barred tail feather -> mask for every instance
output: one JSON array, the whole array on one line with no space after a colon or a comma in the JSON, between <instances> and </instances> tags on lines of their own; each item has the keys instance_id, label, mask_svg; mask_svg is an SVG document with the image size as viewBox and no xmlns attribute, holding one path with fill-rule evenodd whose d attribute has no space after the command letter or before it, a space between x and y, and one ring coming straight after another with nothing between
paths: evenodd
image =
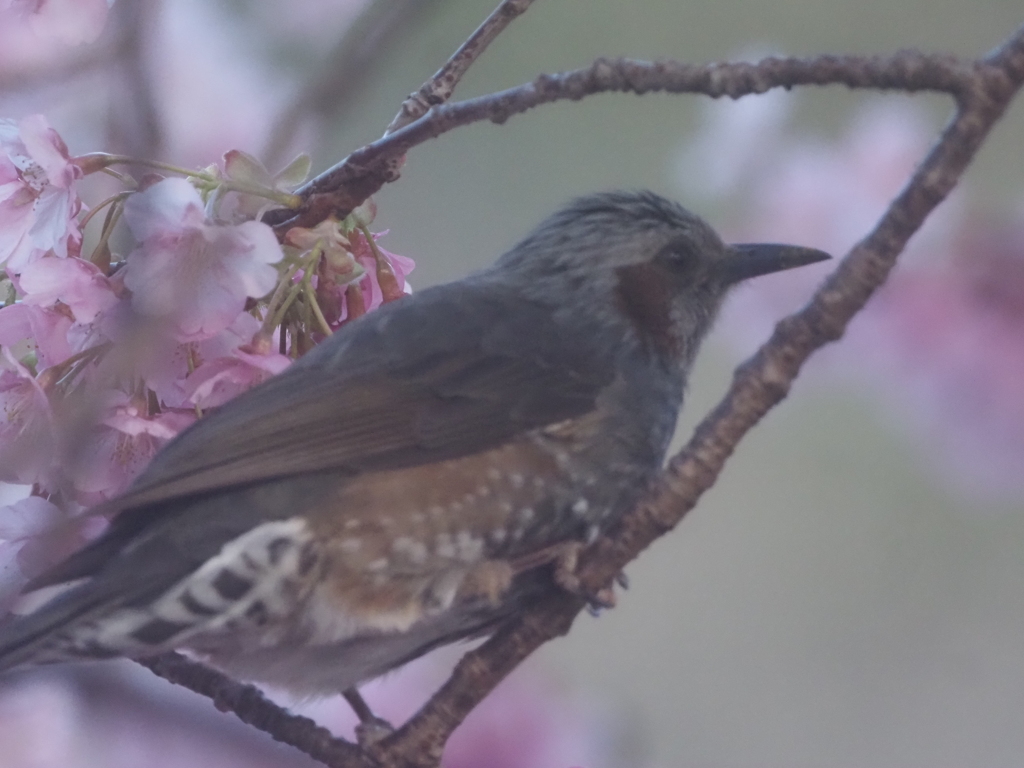
<instances>
[{"instance_id":1,"label":"barred tail feather","mask_svg":"<svg viewBox=\"0 0 1024 768\"><path fill-rule=\"evenodd\" d=\"M96 658L104 655L100 649L93 649L89 654L83 654L81 649L73 649L65 645L70 627L79 625L104 610L110 603L89 581L59 594L32 613L11 618L0 626L0 672L24 665L52 663L86 655Z\"/></svg>"}]
</instances>

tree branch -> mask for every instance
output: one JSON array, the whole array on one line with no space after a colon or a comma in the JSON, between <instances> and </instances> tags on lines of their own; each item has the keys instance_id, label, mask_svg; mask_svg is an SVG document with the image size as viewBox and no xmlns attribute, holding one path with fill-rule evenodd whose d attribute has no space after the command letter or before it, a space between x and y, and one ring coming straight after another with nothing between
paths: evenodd
<instances>
[{"instance_id":1,"label":"tree branch","mask_svg":"<svg viewBox=\"0 0 1024 768\"><path fill-rule=\"evenodd\" d=\"M504 0L499 5L438 71L421 88L406 99L385 132L388 135L420 118L432 107L447 102L466 71L508 25L527 10L534 0Z\"/></svg>"},{"instance_id":2,"label":"tree branch","mask_svg":"<svg viewBox=\"0 0 1024 768\"><path fill-rule=\"evenodd\" d=\"M270 131L261 157L268 167L280 166L290 158L284 157L295 134L302 125L315 119L331 116L337 121L352 105L356 96L367 83L367 73L380 61L390 55L401 36L421 22L422 18L438 0L374 0L365 6L343 33L316 74L281 111Z\"/></svg>"},{"instance_id":3,"label":"tree branch","mask_svg":"<svg viewBox=\"0 0 1024 768\"><path fill-rule=\"evenodd\" d=\"M810 59L768 59L758 64L716 64L699 67L674 62L598 61L587 69L539 78L533 83L475 99L433 108L423 117L357 152L306 186L307 205L298 218L342 209L387 183L380 169L410 148L461 125L485 119L499 122L540 104L607 91L701 93L714 97L760 93L774 87L839 84L857 88L941 91L954 96L958 111L927 157L872 231L850 251L803 310L781 321L770 338L752 358L739 367L725 399L702 421L688 445L670 461L666 470L645 497L616 527L582 554L579 574L585 590L597 592L653 541L676 526L715 480L740 440L775 405L784 398L805 361L815 350L841 337L848 323L887 277L906 242L953 187L1024 82L1024 26L991 55L973 62L906 51L884 58L822 56ZM330 765L346 768L429 768L437 765L446 740L461 721L511 670L543 643L568 631L583 601L554 590L463 658L446 684L399 731L363 752L346 742L323 742L323 730L301 717L287 722L296 729L283 739ZM221 706L241 693L220 697Z\"/></svg>"},{"instance_id":4,"label":"tree branch","mask_svg":"<svg viewBox=\"0 0 1024 768\"><path fill-rule=\"evenodd\" d=\"M254 686L240 683L215 670L190 660L178 653L167 653L159 656L136 660L160 677L211 699L218 711L234 713L240 720L266 733L276 740L294 747L329 766L361 768L366 765L361 751L356 745L334 736L325 728L308 718L292 714L270 701Z\"/></svg>"},{"instance_id":5,"label":"tree branch","mask_svg":"<svg viewBox=\"0 0 1024 768\"><path fill-rule=\"evenodd\" d=\"M844 85L850 88L951 93L959 102L972 85L975 63L949 56L903 51L887 57L837 56L829 55L807 58L769 58L757 63L718 63L694 65L671 60L651 62L628 59L598 59L588 67L557 74L544 74L529 83L473 99L432 107L425 115L414 122L363 147L297 190L306 200L298 210L274 210L264 220L281 229L293 226L311 226L331 215L342 217L397 176L393 162L412 148L463 125L486 120L500 124L512 117L540 105L565 100L577 100L600 93L625 92L641 95L652 92L697 93L719 98L763 93L777 87Z\"/></svg>"}]
</instances>

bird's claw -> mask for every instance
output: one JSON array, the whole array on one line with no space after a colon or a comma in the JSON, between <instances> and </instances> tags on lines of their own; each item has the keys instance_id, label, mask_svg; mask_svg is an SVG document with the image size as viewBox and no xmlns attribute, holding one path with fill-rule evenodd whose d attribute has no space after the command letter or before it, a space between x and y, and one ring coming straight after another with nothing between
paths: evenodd
<instances>
[{"instance_id":1,"label":"bird's claw","mask_svg":"<svg viewBox=\"0 0 1024 768\"><path fill-rule=\"evenodd\" d=\"M587 602L588 611L594 616L598 616L601 610L616 607L616 596L612 587L608 586L595 591L586 589L581 582L577 573L579 555L586 546L580 542L568 542L562 545L554 561L554 580L563 589L569 593L583 597Z\"/></svg>"},{"instance_id":2,"label":"bird's claw","mask_svg":"<svg viewBox=\"0 0 1024 768\"><path fill-rule=\"evenodd\" d=\"M381 718L375 716L367 719L362 720L356 725L355 730L356 740L362 750L367 751L382 740L394 733L395 729L389 722Z\"/></svg>"},{"instance_id":3,"label":"bird's claw","mask_svg":"<svg viewBox=\"0 0 1024 768\"><path fill-rule=\"evenodd\" d=\"M353 687L343 691L342 695L350 705L360 721L355 728L356 741L363 750L367 751L376 744L393 733L395 729L390 723L374 714L357 689Z\"/></svg>"}]
</instances>

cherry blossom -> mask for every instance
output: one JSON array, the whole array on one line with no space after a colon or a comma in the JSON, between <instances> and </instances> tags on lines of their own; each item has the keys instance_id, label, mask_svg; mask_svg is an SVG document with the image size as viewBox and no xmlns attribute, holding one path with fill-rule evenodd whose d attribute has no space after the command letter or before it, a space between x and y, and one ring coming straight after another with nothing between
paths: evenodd
<instances>
[{"instance_id":1,"label":"cherry blossom","mask_svg":"<svg viewBox=\"0 0 1024 768\"><path fill-rule=\"evenodd\" d=\"M368 201L354 212L348 222L355 222L356 228L344 232L338 222L328 220L311 229L295 228L288 231L285 240L289 244L305 251L319 246L324 257L319 271L315 278L317 300L327 321L332 327L378 307L386 301L395 300L411 290L405 278L416 266L412 259L386 251L375 242L386 233L371 234L372 244L363 232L375 214L376 208L372 201ZM354 312L350 306L354 301L358 302Z\"/></svg>"},{"instance_id":2,"label":"cherry blossom","mask_svg":"<svg viewBox=\"0 0 1024 768\"><path fill-rule=\"evenodd\" d=\"M623 731L610 727L577 697L561 688L535 667L526 665L501 682L493 692L476 707L455 731L445 747L442 763L447 768L543 768L582 765L593 768L614 764L604 752L623 736ZM367 683L360 690L373 712L393 723L405 723L447 678L448 669L443 652L415 660L385 677ZM357 719L345 701L336 697L300 707L302 712L325 724L342 737L352 738ZM645 765L644 761L637 761L637 768Z\"/></svg>"},{"instance_id":3,"label":"cherry blossom","mask_svg":"<svg viewBox=\"0 0 1024 768\"><path fill-rule=\"evenodd\" d=\"M28 304L20 303L0 308L0 345L20 360L30 353L35 355L38 365L44 368L60 363L72 354L72 349L68 341L68 334L73 324L73 319L69 313L56 308L46 308Z\"/></svg>"},{"instance_id":4,"label":"cherry blossom","mask_svg":"<svg viewBox=\"0 0 1024 768\"><path fill-rule=\"evenodd\" d=\"M361 293L365 311L370 311L380 306L385 300L385 292L382 286L377 260L365 238L359 233L354 233L353 242L355 259L364 269L367 274L355 284ZM401 293L410 291L406 277L415 267L415 262L410 258L389 252L375 243L377 249L390 265L395 281L389 288L387 300L392 300L398 297ZM348 296L344 296L342 319L348 318ZM381 233L378 238L387 233Z\"/></svg>"},{"instance_id":5,"label":"cherry blossom","mask_svg":"<svg viewBox=\"0 0 1024 768\"><path fill-rule=\"evenodd\" d=\"M126 488L132 479L139 474L161 447L195 420L195 414L187 411L174 410L153 414L148 414L148 403L141 398L130 396L122 392L111 391L106 413L91 439L87 450L80 451L72 471L77 500L85 506L94 505L115 496Z\"/></svg>"},{"instance_id":6,"label":"cherry blossom","mask_svg":"<svg viewBox=\"0 0 1024 768\"><path fill-rule=\"evenodd\" d=\"M67 45L86 43L96 39L102 29L107 16L108 4L106 0L38 0L34 2L13 2L0 9L0 19L14 31L34 37L37 44L43 41L54 41Z\"/></svg>"},{"instance_id":7,"label":"cherry blossom","mask_svg":"<svg viewBox=\"0 0 1024 768\"><path fill-rule=\"evenodd\" d=\"M46 393L28 369L13 357L5 345L0 350L0 356L5 366L0 372L0 456L0 481L21 484L48 483L55 468L57 444L53 411Z\"/></svg>"},{"instance_id":8,"label":"cherry blossom","mask_svg":"<svg viewBox=\"0 0 1024 768\"><path fill-rule=\"evenodd\" d=\"M100 518L83 515L71 515L48 500L38 496L29 496L0 507L0 612L5 612L14 604L27 580L38 575L94 538L106 527L106 521Z\"/></svg>"},{"instance_id":9,"label":"cherry blossom","mask_svg":"<svg viewBox=\"0 0 1024 768\"><path fill-rule=\"evenodd\" d=\"M108 9L107 0L38 0L34 2L0 2L0 68L9 69L37 66L59 59L67 53L70 47L94 41L103 29Z\"/></svg>"},{"instance_id":10,"label":"cherry blossom","mask_svg":"<svg viewBox=\"0 0 1024 768\"><path fill-rule=\"evenodd\" d=\"M29 577L24 571L18 561L18 556L27 539L42 533L63 519L64 513L57 507L45 499L30 496L5 506L0 506L0 612L7 611L21 588Z\"/></svg>"},{"instance_id":11,"label":"cherry blossom","mask_svg":"<svg viewBox=\"0 0 1024 768\"><path fill-rule=\"evenodd\" d=\"M871 383L898 407L893 409L918 429L945 470L942 475L965 490L984 496L1016 498L1024 489L1024 343L1024 216L1017 222L1002 223L967 218L949 261L927 269L923 267L897 274L852 340L857 354L875 362Z\"/></svg>"},{"instance_id":12,"label":"cherry blossom","mask_svg":"<svg viewBox=\"0 0 1024 768\"><path fill-rule=\"evenodd\" d=\"M965 208L962 193L953 195L914 237L895 274L849 326L844 342L819 354L804 379L822 381L822 374L854 380L875 391L899 423L918 436L941 473L943 482L980 496L1019 497L1024 484L1024 344L1024 206L1017 222L981 221ZM774 131L752 131L749 140L758 146L757 161L724 177L733 186L723 191L749 198L743 228L732 231L730 240L774 240L812 245L841 256L873 225L926 150L931 131L921 113L905 105L882 102L869 105L855 120L847 136L834 143L812 138L786 142ZM832 265L825 263L776 277L769 276L741 289L739 299L728 304L721 323L742 353L750 353L766 337L773 321L805 300Z\"/></svg>"},{"instance_id":13,"label":"cherry blossom","mask_svg":"<svg viewBox=\"0 0 1024 768\"><path fill-rule=\"evenodd\" d=\"M254 338L260 330L261 323L246 311L236 316L229 327L207 339L187 344L180 344L166 339L156 340L162 343L157 353L148 358L144 367L146 384L157 396L160 403L166 407L192 409L197 403L190 398L195 388L194 377L202 371L204 376L211 369L207 367L218 361L226 361L228 367L239 361L240 348L250 349ZM267 372L254 370L252 384L258 383L268 376ZM266 349L255 353L270 355L273 349L268 345ZM211 407L209 403L203 401L198 403L202 407Z\"/></svg>"},{"instance_id":14,"label":"cherry blossom","mask_svg":"<svg viewBox=\"0 0 1024 768\"><path fill-rule=\"evenodd\" d=\"M76 218L83 207L73 184L81 177L81 170L70 161L65 143L41 115L32 115L20 121L0 120L0 264L10 273L18 274L29 262L50 252L62 258L78 254L83 237Z\"/></svg>"},{"instance_id":15,"label":"cherry blossom","mask_svg":"<svg viewBox=\"0 0 1024 768\"><path fill-rule=\"evenodd\" d=\"M214 407L221 405L244 391L264 381L271 376L281 372L290 365L291 359L284 355L274 353L268 354L255 354L236 349L231 356L220 357L203 364L186 380L187 400L203 409Z\"/></svg>"},{"instance_id":16,"label":"cherry blossom","mask_svg":"<svg viewBox=\"0 0 1024 768\"><path fill-rule=\"evenodd\" d=\"M215 225L207 223L202 200L193 186L183 179L168 178L129 198L125 206L125 219L140 245L129 255L124 278L125 284L132 292L132 304L137 311L166 323L172 336L180 341L195 341L207 338L226 328L243 309L247 297L261 297L273 289L277 280L277 272L271 265L281 260L283 254L271 229L262 223L250 221L237 225Z\"/></svg>"},{"instance_id":17,"label":"cherry blossom","mask_svg":"<svg viewBox=\"0 0 1024 768\"><path fill-rule=\"evenodd\" d=\"M115 292L114 284L93 264L82 259L42 258L26 266L19 278L18 284L23 295L22 302L27 305L50 307L59 302L68 307L77 322L88 324L93 322L99 314L115 305L119 300Z\"/></svg>"}]
</instances>

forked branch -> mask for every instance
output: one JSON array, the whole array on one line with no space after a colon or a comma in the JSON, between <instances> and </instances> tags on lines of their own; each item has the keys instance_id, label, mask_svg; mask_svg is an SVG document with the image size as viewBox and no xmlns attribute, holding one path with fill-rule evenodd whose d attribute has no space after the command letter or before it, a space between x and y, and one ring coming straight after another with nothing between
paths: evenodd
<instances>
[{"instance_id":1,"label":"forked branch","mask_svg":"<svg viewBox=\"0 0 1024 768\"><path fill-rule=\"evenodd\" d=\"M818 348L841 337L848 323L887 277L907 241L956 184L991 130L1024 83L1024 26L993 53L975 62L905 51L886 57L770 58L761 62L696 66L679 63L600 60L584 70L540 77L532 83L467 101L432 107L425 115L357 151L305 187L306 206L286 223L279 213L274 223L291 225L331 214L344 214L387 182L387 165L413 147L461 125L485 119L499 122L541 104L611 91L642 93L657 91L737 97L783 86L842 84L852 88L946 92L956 99L957 113L919 168L873 229L841 262L804 309L780 322L769 341L736 371L732 386L720 404L701 423L687 446L672 459L657 484L615 529L584 552L579 572L585 587L595 592L656 539L676 526L713 483L741 439L786 394L805 361ZM427 768L437 765L446 740L468 713L513 669L541 644L568 631L583 602L555 590L462 659L447 683L404 727L366 752L347 742L327 738L323 729L308 720L288 715L241 685L219 677L211 682L181 658L149 665L158 673L194 688L280 739L337 768Z\"/></svg>"}]
</instances>

